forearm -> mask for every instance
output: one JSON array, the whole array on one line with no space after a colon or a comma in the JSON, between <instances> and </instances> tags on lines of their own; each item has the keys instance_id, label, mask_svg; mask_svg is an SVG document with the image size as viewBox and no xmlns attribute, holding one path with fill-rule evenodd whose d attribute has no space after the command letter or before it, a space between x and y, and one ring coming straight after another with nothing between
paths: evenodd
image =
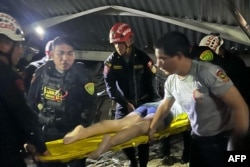
<instances>
[{"instance_id":1,"label":"forearm","mask_svg":"<svg viewBox=\"0 0 250 167\"><path fill-rule=\"evenodd\" d=\"M232 109L232 117L234 122L233 123L233 129L232 136L231 136L228 149L230 150L234 150L245 149L244 146L243 142L248 131L249 125L249 110L247 105L238 91L233 85L226 93L222 98L225 103Z\"/></svg>"},{"instance_id":2,"label":"forearm","mask_svg":"<svg viewBox=\"0 0 250 167\"><path fill-rule=\"evenodd\" d=\"M247 105L243 98L238 91L233 85L228 91L222 98L225 103L232 109L232 117L234 120L233 129L233 133L238 134L243 134L247 132L249 127L249 110Z\"/></svg>"},{"instance_id":3,"label":"forearm","mask_svg":"<svg viewBox=\"0 0 250 167\"><path fill-rule=\"evenodd\" d=\"M107 91L108 94L111 99L112 99L123 106L126 106L128 103L127 99L115 88L108 88Z\"/></svg>"},{"instance_id":4,"label":"forearm","mask_svg":"<svg viewBox=\"0 0 250 167\"><path fill-rule=\"evenodd\" d=\"M244 134L248 131L249 125L249 110L247 105L245 104L243 105L242 105L238 108L234 109L233 114L233 116L235 120L233 129L235 134Z\"/></svg>"},{"instance_id":5,"label":"forearm","mask_svg":"<svg viewBox=\"0 0 250 167\"><path fill-rule=\"evenodd\" d=\"M112 99L123 106L126 106L128 102L127 100L121 93L117 88L117 87L115 83L116 82L115 80L110 78L111 77L104 77L104 79L106 87L107 93L111 99Z\"/></svg>"},{"instance_id":6,"label":"forearm","mask_svg":"<svg viewBox=\"0 0 250 167\"><path fill-rule=\"evenodd\" d=\"M159 125L161 121L162 120L166 117L169 112L169 110L173 103L173 100L169 100L171 99L167 100L163 100L157 109L157 110L154 116L149 128L152 129L157 129L157 128Z\"/></svg>"}]
</instances>

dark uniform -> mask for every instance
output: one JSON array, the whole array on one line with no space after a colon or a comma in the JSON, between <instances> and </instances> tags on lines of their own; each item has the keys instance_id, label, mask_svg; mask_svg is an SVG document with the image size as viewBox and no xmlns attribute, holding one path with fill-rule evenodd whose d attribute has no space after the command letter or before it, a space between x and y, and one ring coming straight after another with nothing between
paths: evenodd
<instances>
[{"instance_id":1,"label":"dark uniform","mask_svg":"<svg viewBox=\"0 0 250 167\"><path fill-rule=\"evenodd\" d=\"M141 51L133 47L131 53L128 60L123 56L119 56L117 52L112 53L107 59L104 63L104 78L108 94L111 98L117 102L115 118L118 119L122 118L128 114L127 106L128 102L133 104L135 108L147 102L157 101L160 100L156 87L156 82L155 77L156 69L153 64L153 62L148 55ZM139 162L145 161L146 162L148 158L148 148L144 147L144 149L139 147ZM130 150L125 152L130 160L134 158L135 160L135 152Z\"/></svg>"},{"instance_id":2,"label":"dark uniform","mask_svg":"<svg viewBox=\"0 0 250 167\"><path fill-rule=\"evenodd\" d=\"M94 83L90 81L87 71L82 63L77 63L73 64L71 68L63 73L59 73L56 69L53 61L48 61L45 65L41 66L35 73L28 95L29 101L34 110L39 114L39 120L42 125L43 134L46 141L49 141L61 138L68 132L74 129L77 125L81 124L85 127L89 126L92 122L94 111L92 111L92 103L94 96ZM68 165L71 167L81 167L85 165L84 160L76 160L65 165L65 167ZM50 166L56 167L57 164L51 164L50 162ZM48 164L44 166L49 166ZM58 164L61 167L62 165Z\"/></svg>"},{"instance_id":3,"label":"dark uniform","mask_svg":"<svg viewBox=\"0 0 250 167\"><path fill-rule=\"evenodd\" d=\"M0 61L0 124L0 135L1 133L0 142L0 167L25 167L26 165L20 153L20 149L22 148L24 143L32 143L36 148L38 152L43 153L46 149L45 145L41 138L41 134L37 116L29 107L26 102L24 95L24 82L19 74L16 73L10 66L5 64Z\"/></svg>"},{"instance_id":4,"label":"dark uniform","mask_svg":"<svg viewBox=\"0 0 250 167\"><path fill-rule=\"evenodd\" d=\"M155 77L156 69L153 64L153 62L148 55L141 51L133 47L131 55L127 62L124 57L119 56L117 52L112 53L105 62L104 73L104 77L107 90L110 97L117 102L116 115L116 119L119 119L123 117L128 114L127 105L128 102L132 103L136 107L147 102L157 101L160 100L160 96L158 94L156 87L156 82Z\"/></svg>"},{"instance_id":5,"label":"dark uniform","mask_svg":"<svg viewBox=\"0 0 250 167\"><path fill-rule=\"evenodd\" d=\"M250 91L249 87L250 83L248 79L250 75L249 76L248 70L245 64L241 58L235 55L232 55L230 52L226 51L224 55L226 56L222 57L221 57L212 51L212 50L205 46L194 46L191 53L193 59L195 59L201 61L207 61L219 66L223 68L234 84L241 94L248 105L250 105Z\"/></svg>"},{"instance_id":6,"label":"dark uniform","mask_svg":"<svg viewBox=\"0 0 250 167\"><path fill-rule=\"evenodd\" d=\"M25 88L27 92L28 92L30 85L31 80L34 73L36 69L37 69L41 66L46 63L46 59L45 57L43 58L40 60L39 60L32 62L25 67L23 71L24 72L23 76L24 74Z\"/></svg>"}]
</instances>

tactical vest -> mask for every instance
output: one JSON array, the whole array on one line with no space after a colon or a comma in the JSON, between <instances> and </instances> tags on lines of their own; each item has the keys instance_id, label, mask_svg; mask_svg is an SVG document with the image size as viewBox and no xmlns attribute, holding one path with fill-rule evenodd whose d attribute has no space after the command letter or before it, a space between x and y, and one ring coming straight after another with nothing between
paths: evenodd
<instances>
[{"instance_id":1,"label":"tactical vest","mask_svg":"<svg viewBox=\"0 0 250 167\"><path fill-rule=\"evenodd\" d=\"M61 74L50 68L45 68L41 78L42 79L41 84L41 97L39 105L38 103L38 108L40 111L40 122L52 126L64 126L68 122L66 114L66 101L68 97L69 90L72 85L73 78L69 71L68 70L65 74Z\"/></svg>"}]
</instances>

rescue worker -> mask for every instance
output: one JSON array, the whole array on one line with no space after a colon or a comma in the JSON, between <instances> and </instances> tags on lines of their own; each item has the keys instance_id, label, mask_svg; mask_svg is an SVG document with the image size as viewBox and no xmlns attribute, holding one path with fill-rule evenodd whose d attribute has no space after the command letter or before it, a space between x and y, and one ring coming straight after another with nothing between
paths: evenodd
<instances>
[{"instance_id":1,"label":"rescue worker","mask_svg":"<svg viewBox=\"0 0 250 167\"><path fill-rule=\"evenodd\" d=\"M0 135L1 133L0 142L0 167L26 167L25 163L20 152L20 151L25 143L29 143L35 146L37 152L44 155L48 155L49 153L46 149L45 144L41 137L41 132L37 117L27 104L24 95L24 83L20 75L16 71L14 67L18 62L20 58L23 53L23 49L24 35L22 30L20 26L16 20L11 16L5 13L0 13Z\"/></svg>"},{"instance_id":2,"label":"rescue worker","mask_svg":"<svg viewBox=\"0 0 250 167\"><path fill-rule=\"evenodd\" d=\"M30 104L39 116L39 120L42 126L43 136L47 142L48 141L62 138L65 134L73 129L77 125L89 126L92 122L94 111L92 111L92 102L94 98L94 84L91 80L83 63L75 63L75 56L72 41L66 37L58 37L53 40L52 49L52 59L38 69L33 76L28 96ZM81 167L85 166L85 158L80 160L74 160L67 163L39 163L37 167Z\"/></svg>"},{"instance_id":3,"label":"rescue worker","mask_svg":"<svg viewBox=\"0 0 250 167\"><path fill-rule=\"evenodd\" d=\"M222 67L233 82L234 84L240 92L247 104L250 105L250 89L248 89L248 88L250 84L249 79L245 79L250 77L250 75L246 66L244 62L241 58L236 55L234 55L229 51L223 48L224 41L219 35L214 33L203 37L199 44L200 47L194 47L193 52L191 55L193 55L194 59L196 59L202 61L208 61L214 64L218 65ZM212 51L216 53L217 54L211 53L208 52L206 47L209 47Z\"/></svg>"},{"instance_id":4,"label":"rescue worker","mask_svg":"<svg viewBox=\"0 0 250 167\"><path fill-rule=\"evenodd\" d=\"M248 131L249 123L249 112L248 107L237 89L221 67L205 62L201 62L190 59L190 44L187 38L184 34L177 32L169 32L158 40L155 46L155 52L157 59L157 64L160 69L170 74L165 83L165 97L157 109L150 126L149 135L151 140L160 122L168 115L170 109L174 102L178 102L188 114L192 130L192 135L190 163L190 167L219 167L224 166L224 155L227 148L228 141L230 141L228 147L229 150L235 150L244 149L244 146L241 145L244 137Z\"/></svg>"},{"instance_id":5,"label":"rescue worker","mask_svg":"<svg viewBox=\"0 0 250 167\"><path fill-rule=\"evenodd\" d=\"M137 49L133 44L133 33L129 25L122 23L117 23L113 25L110 31L109 36L110 43L114 44L115 50L104 62L104 80L106 85L108 96L109 94L110 98L117 102L116 110L115 115L115 119L120 119L124 117L131 112L135 110L135 106L136 107L147 102L152 102L160 100L160 97L157 92L156 86L156 82L155 78L156 68L153 62L147 54ZM140 167L146 167L148 161L149 155L149 144L138 145L138 154ZM134 148L127 148L123 150L130 161L130 167L137 167L137 162Z\"/></svg>"},{"instance_id":6,"label":"rescue worker","mask_svg":"<svg viewBox=\"0 0 250 167\"><path fill-rule=\"evenodd\" d=\"M53 40L49 40L51 41L48 41L45 47L45 56L41 59L30 63L26 66L24 70L24 73L23 78L24 76L25 86L26 92L28 92L30 85L30 84L33 74L35 71L37 69L44 64L49 60L50 60L51 56L52 46Z\"/></svg>"}]
</instances>

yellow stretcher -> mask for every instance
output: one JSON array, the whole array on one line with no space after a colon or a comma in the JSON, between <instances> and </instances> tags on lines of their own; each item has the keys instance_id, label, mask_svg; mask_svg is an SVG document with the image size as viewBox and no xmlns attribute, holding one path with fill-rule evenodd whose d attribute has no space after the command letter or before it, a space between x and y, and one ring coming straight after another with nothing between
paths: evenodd
<instances>
[{"instance_id":1,"label":"yellow stretcher","mask_svg":"<svg viewBox=\"0 0 250 167\"><path fill-rule=\"evenodd\" d=\"M40 159L44 161L56 161L67 162L74 159L80 159L87 156L89 153L94 151L98 146L102 140L103 135L97 135L99 136L95 136L84 139L67 145L63 144L63 140L61 139L53 141L47 142L46 144L48 149L52 155L48 156L40 156ZM172 122L169 127L164 130L160 132L155 134L156 139L158 140L164 137L182 132L188 129L189 125L189 123L188 118L186 114L181 114L176 117ZM140 144L147 143L148 141L148 136L141 136L130 140L130 141L124 143L116 146L111 149L111 150L116 151L121 150L121 149L133 146L134 147ZM112 135L115 133L111 134Z\"/></svg>"}]
</instances>

